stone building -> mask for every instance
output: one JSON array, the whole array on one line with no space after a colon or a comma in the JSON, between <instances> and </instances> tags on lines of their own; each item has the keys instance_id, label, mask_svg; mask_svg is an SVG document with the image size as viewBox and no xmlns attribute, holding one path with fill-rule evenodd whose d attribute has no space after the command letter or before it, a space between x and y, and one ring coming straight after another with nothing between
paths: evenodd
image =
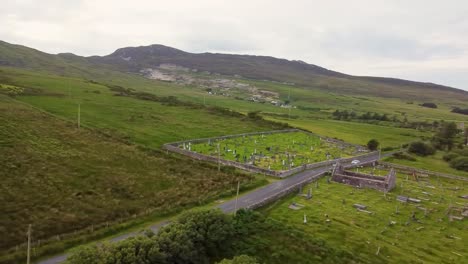
<instances>
[{"instance_id":1,"label":"stone building","mask_svg":"<svg viewBox=\"0 0 468 264\"><path fill-rule=\"evenodd\" d=\"M396 185L396 173L392 168L387 175L383 176L378 176L350 171L346 171L343 165L339 164L336 167L333 173L332 178L333 181L350 185L358 187L365 188L364 187L386 192L392 190Z\"/></svg>"}]
</instances>

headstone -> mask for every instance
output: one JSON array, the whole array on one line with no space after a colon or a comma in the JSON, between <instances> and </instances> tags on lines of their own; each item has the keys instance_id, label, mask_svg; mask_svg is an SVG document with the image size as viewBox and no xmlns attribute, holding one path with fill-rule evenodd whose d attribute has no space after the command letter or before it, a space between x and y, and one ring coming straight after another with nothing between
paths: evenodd
<instances>
[{"instance_id":1,"label":"headstone","mask_svg":"<svg viewBox=\"0 0 468 264\"><path fill-rule=\"evenodd\" d=\"M408 198L408 201L415 203L419 203L422 201L419 199L413 198L409 197L411 198Z\"/></svg>"},{"instance_id":2,"label":"headstone","mask_svg":"<svg viewBox=\"0 0 468 264\"><path fill-rule=\"evenodd\" d=\"M354 204L353 207L355 208L364 210L368 208L367 207L366 205L358 204Z\"/></svg>"},{"instance_id":3,"label":"headstone","mask_svg":"<svg viewBox=\"0 0 468 264\"><path fill-rule=\"evenodd\" d=\"M408 202L409 197L408 199L408 197L399 195L398 197L397 195L397 200L401 202L405 202L404 203Z\"/></svg>"},{"instance_id":4,"label":"headstone","mask_svg":"<svg viewBox=\"0 0 468 264\"><path fill-rule=\"evenodd\" d=\"M304 224L308 223L307 222L307 218L305 213L304 215Z\"/></svg>"}]
</instances>

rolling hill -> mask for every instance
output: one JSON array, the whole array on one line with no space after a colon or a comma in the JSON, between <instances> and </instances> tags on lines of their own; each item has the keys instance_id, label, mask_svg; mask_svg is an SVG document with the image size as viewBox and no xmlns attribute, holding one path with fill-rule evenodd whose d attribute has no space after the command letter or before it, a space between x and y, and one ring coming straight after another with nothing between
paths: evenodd
<instances>
[{"instance_id":1,"label":"rolling hill","mask_svg":"<svg viewBox=\"0 0 468 264\"><path fill-rule=\"evenodd\" d=\"M188 68L194 72L206 72L257 80L265 80L277 82L284 82L308 89L318 89L335 93L367 95L391 98L412 99L424 99L431 100L443 98L451 98L461 102L468 101L468 92L458 89L437 84L416 82L392 78L351 76L300 61L292 61L266 56L238 55L210 53L191 53L161 45L121 48L106 56L99 56L83 57L68 53L53 55L19 45L15 45L0 41L0 66L11 66L51 72L60 75L72 75L89 78L105 75L107 71L140 74L141 70L147 68L156 68L163 64L170 64Z\"/></svg>"}]
</instances>

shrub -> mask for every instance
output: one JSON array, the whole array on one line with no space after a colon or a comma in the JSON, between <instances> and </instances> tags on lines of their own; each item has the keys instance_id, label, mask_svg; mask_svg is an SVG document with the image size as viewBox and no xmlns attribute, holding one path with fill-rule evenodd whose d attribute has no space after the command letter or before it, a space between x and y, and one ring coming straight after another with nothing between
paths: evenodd
<instances>
[{"instance_id":1,"label":"shrub","mask_svg":"<svg viewBox=\"0 0 468 264\"><path fill-rule=\"evenodd\" d=\"M468 108L466 109L462 109L460 108L456 107L450 112L457 113L467 115L468 115Z\"/></svg>"},{"instance_id":2,"label":"shrub","mask_svg":"<svg viewBox=\"0 0 468 264\"><path fill-rule=\"evenodd\" d=\"M418 154L416 155L424 156L431 155L435 153L435 149L432 146L421 141L410 143L408 151L411 153Z\"/></svg>"},{"instance_id":3,"label":"shrub","mask_svg":"<svg viewBox=\"0 0 468 264\"><path fill-rule=\"evenodd\" d=\"M256 120L258 120L262 119L262 118L259 111L251 111L253 112L248 112L247 117L248 115L248 118Z\"/></svg>"},{"instance_id":4,"label":"shrub","mask_svg":"<svg viewBox=\"0 0 468 264\"><path fill-rule=\"evenodd\" d=\"M450 166L458 170L467 171L468 173L468 157L457 157L450 161Z\"/></svg>"},{"instance_id":5,"label":"shrub","mask_svg":"<svg viewBox=\"0 0 468 264\"><path fill-rule=\"evenodd\" d=\"M437 105L435 103L425 102L427 103L423 103L419 106L421 106L429 108L437 108Z\"/></svg>"},{"instance_id":6,"label":"shrub","mask_svg":"<svg viewBox=\"0 0 468 264\"><path fill-rule=\"evenodd\" d=\"M449 153L443 156L443 160L448 162L458 157L459 157L459 155L455 153Z\"/></svg>"},{"instance_id":7,"label":"shrub","mask_svg":"<svg viewBox=\"0 0 468 264\"><path fill-rule=\"evenodd\" d=\"M373 150L377 150L378 146L379 146L379 142L375 139L371 139L367 144L367 148L368 146L369 150L375 151Z\"/></svg>"}]
</instances>

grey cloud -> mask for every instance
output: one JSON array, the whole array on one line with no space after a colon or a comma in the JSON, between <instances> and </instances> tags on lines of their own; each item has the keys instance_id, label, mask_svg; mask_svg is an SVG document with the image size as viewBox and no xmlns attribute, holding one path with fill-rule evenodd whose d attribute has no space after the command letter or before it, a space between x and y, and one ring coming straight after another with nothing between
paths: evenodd
<instances>
[{"instance_id":1,"label":"grey cloud","mask_svg":"<svg viewBox=\"0 0 468 264\"><path fill-rule=\"evenodd\" d=\"M454 45L448 45L425 43L419 40L400 36L396 34L384 33L386 29L381 29L381 32L365 30L358 30L346 32L334 32L327 35L322 42L322 47L330 52L346 57L355 56L367 56L377 58L387 58L407 60L425 60L437 57L451 57L459 55L463 53L464 50Z\"/></svg>"},{"instance_id":2,"label":"grey cloud","mask_svg":"<svg viewBox=\"0 0 468 264\"><path fill-rule=\"evenodd\" d=\"M107 55L119 47L161 44L193 52L217 52L267 55L290 59L297 59L354 75L381 75L421 80L424 72L440 72L436 74L427 74L427 81L455 84L459 87L466 88L468 83L464 77L466 73L457 69L468 69L468 2L464 0L414 0L410 1L394 0L317 1L303 0L288 1L246 0L229 1L209 0L188 1L174 0L169 1L149 0L3 0L0 11L0 40L26 45L51 53L72 52L79 55Z\"/></svg>"}]
</instances>

